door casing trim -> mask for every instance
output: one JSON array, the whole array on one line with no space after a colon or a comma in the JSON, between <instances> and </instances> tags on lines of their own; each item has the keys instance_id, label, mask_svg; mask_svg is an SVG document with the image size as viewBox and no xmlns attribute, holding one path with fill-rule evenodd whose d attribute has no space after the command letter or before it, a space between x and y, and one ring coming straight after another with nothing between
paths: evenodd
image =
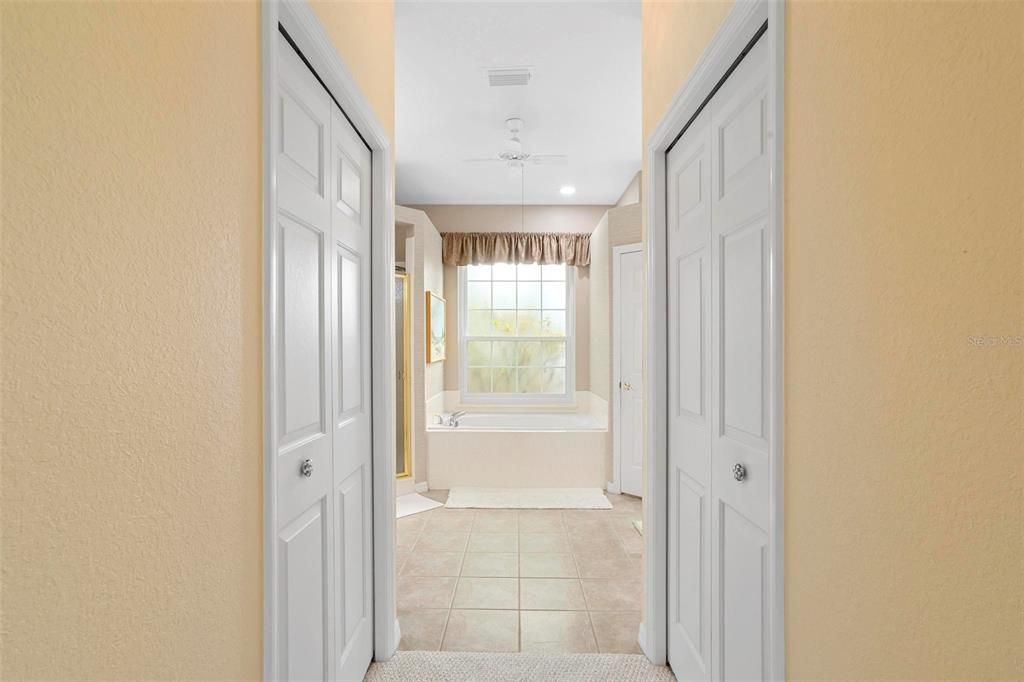
<instances>
[{"instance_id":1,"label":"door casing trim","mask_svg":"<svg viewBox=\"0 0 1024 682\"><path fill-rule=\"evenodd\" d=\"M278 576L276 572L276 462L273 445L278 437L273 417L278 385L275 360L277 347L273 332L277 322L274 292L276 288L274 264L277 254L274 223L277 210L276 191L277 168L272 133L280 123L277 109L278 25L282 25L371 151L371 346L372 438L373 546L374 660L387 660L393 655L400 637L395 609L394 550L395 533L394 384L395 370L393 354L394 303L392 294L394 222L393 153L390 137L309 4L304 0L261 0L261 4L263 249L262 275L263 345L263 522L264 526L263 643L263 679L277 679L278 643L274 627L276 620Z\"/></svg>"},{"instance_id":2,"label":"door casing trim","mask_svg":"<svg viewBox=\"0 0 1024 682\"><path fill-rule=\"evenodd\" d=\"M612 395L612 452L613 456L612 479L607 486L608 493L621 493L622 476L621 469L621 449L619 443L619 422L621 407L621 389L619 385L621 378L618 374L620 357L620 347L621 341L618 322L621 315L621 300L618 287L621 278L619 257L625 253L642 252L643 248L642 242L613 246L611 250L612 263L611 272L611 288L612 308L611 323L612 357L611 387Z\"/></svg>"},{"instance_id":3,"label":"door casing trim","mask_svg":"<svg viewBox=\"0 0 1024 682\"><path fill-rule=\"evenodd\" d=\"M660 665L667 661L668 534L667 405L668 388L667 309L667 276L666 155L675 140L762 26L768 24L762 39L769 40L769 96L776 126L768 147L770 169L769 256L769 444L771 472L768 584L769 672L772 679L785 680L783 522L783 320L783 159L785 119L783 106L784 86L784 0L739 0L733 7L646 142L645 186L647 295L646 300L647 361L645 391L647 415L646 436L647 473L644 484L645 581L647 585L644 620L639 637L642 649L651 661Z\"/></svg>"}]
</instances>

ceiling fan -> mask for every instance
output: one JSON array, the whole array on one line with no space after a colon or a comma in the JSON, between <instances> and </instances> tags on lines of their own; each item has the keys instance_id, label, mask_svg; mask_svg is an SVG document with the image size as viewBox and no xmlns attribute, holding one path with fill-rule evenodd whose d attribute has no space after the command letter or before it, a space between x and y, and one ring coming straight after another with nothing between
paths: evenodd
<instances>
[{"instance_id":1,"label":"ceiling fan","mask_svg":"<svg viewBox=\"0 0 1024 682\"><path fill-rule=\"evenodd\" d=\"M524 151L519 135L523 128L523 119L516 117L512 117L505 120L505 126L509 133L509 137L505 142L503 150L491 157L468 159L462 161L469 163L504 163L510 168L516 169L521 168L528 164L535 165L563 166L568 164L568 155L548 155L534 154Z\"/></svg>"}]
</instances>

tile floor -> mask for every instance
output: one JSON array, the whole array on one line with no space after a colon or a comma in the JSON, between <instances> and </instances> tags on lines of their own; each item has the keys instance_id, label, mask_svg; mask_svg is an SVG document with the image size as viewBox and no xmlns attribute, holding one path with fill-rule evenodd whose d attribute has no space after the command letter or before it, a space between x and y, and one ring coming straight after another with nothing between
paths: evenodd
<instances>
[{"instance_id":1,"label":"tile floor","mask_svg":"<svg viewBox=\"0 0 1024 682\"><path fill-rule=\"evenodd\" d=\"M641 559L643 541L632 522L641 518L641 500L623 495L608 495L614 510L460 510L440 508L398 519L397 561L398 565L397 598L402 650L588 653L641 653L636 641L642 600ZM431 491L427 495L444 502L448 491Z\"/></svg>"}]
</instances>

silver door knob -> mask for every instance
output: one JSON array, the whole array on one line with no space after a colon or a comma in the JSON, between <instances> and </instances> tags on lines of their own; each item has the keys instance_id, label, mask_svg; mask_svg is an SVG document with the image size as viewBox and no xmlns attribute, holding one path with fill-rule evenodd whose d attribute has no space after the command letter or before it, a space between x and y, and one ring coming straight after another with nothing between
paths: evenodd
<instances>
[{"instance_id":1,"label":"silver door knob","mask_svg":"<svg viewBox=\"0 0 1024 682\"><path fill-rule=\"evenodd\" d=\"M630 383L626 382L627 383L622 383L622 389L626 391L631 391L632 387Z\"/></svg>"},{"instance_id":2,"label":"silver door knob","mask_svg":"<svg viewBox=\"0 0 1024 682\"><path fill-rule=\"evenodd\" d=\"M732 469L732 473L736 481L743 481L746 477L746 469L744 465L739 463L735 463Z\"/></svg>"},{"instance_id":3,"label":"silver door knob","mask_svg":"<svg viewBox=\"0 0 1024 682\"><path fill-rule=\"evenodd\" d=\"M313 470L313 465L311 459L305 459L302 463L300 467L300 471L301 475L308 478L312 476Z\"/></svg>"}]
</instances>

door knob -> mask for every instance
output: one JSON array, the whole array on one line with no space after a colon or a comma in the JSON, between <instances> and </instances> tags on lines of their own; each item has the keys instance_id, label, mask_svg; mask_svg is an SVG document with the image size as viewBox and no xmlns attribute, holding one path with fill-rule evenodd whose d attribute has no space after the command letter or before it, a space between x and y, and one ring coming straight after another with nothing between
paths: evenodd
<instances>
[{"instance_id":1,"label":"door knob","mask_svg":"<svg viewBox=\"0 0 1024 682\"><path fill-rule=\"evenodd\" d=\"M632 387L630 383L626 382L621 384L623 390L627 391L631 391Z\"/></svg>"},{"instance_id":2,"label":"door knob","mask_svg":"<svg viewBox=\"0 0 1024 682\"><path fill-rule=\"evenodd\" d=\"M740 463L735 463L732 469L732 473L736 481L743 481L746 477L746 469L744 465Z\"/></svg>"},{"instance_id":3,"label":"door knob","mask_svg":"<svg viewBox=\"0 0 1024 682\"><path fill-rule=\"evenodd\" d=\"M300 470L301 475L308 478L312 476L313 470L313 465L311 459L306 459L302 462Z\"/></svg>"}]
</instances>

